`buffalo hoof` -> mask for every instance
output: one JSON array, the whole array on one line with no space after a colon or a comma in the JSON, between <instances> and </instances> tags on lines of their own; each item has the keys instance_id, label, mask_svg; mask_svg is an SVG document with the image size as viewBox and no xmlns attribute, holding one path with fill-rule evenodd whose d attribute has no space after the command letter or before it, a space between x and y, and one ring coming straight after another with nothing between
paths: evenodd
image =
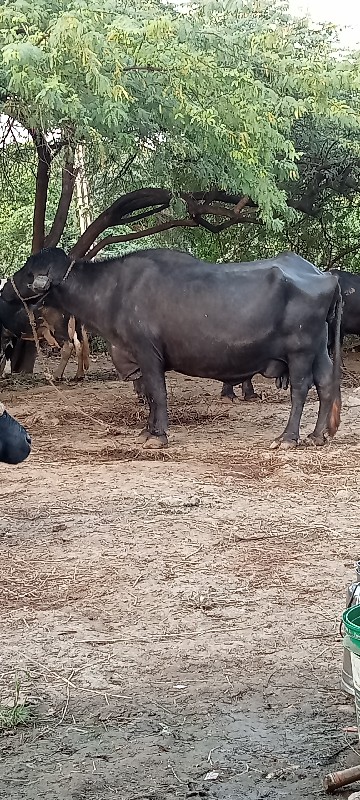
<instances>
[{"instance_id":1,"label":"buffalo hoof","mask_svg":"<svg viewBox=\"0 0 360 800\"><path fill-rule=\"evenodd\" d=\"M150 433L147 429L143 429L139 435L139 439L145 448L154 449L160 449L168 446L168 440L166 434L156 436Z\"/></svg>"},{"instance_id":2,"label":"buffalo hoof","mask_svg":"<svg viewBox=\"0 0 360 800\"><path fill-rule=\"evenodd\" d=\"M283 440L281 436L280 438L274 440L270 446L270 449L274 450L275 449L284 449L282 450L295 449L297 446L298 442L294 440Z\"/></svg>"},{"instance_id":3,"label":"buffalo hoof","mask_svg":"<svg viewBox=\"0 0 360 800\"><path fill-rule=\"evenodd\" d=\"M286 377L281 377L276 379L275 384L277 389L286 391L288 389L289 385L289 376L284 376Z\"/></svg>"},{"instance_id":4,"label":"buffalo hoof","mask_svg":"<svg viewBox=\"0 0 360 800\"><path fill-rule=\"evenodd\" d=\"M244 395L243 400L245 402L250 402L261 401L261 399L262 399L260 395L256 393L255 393L251 395Z\"/></svg>"},{"instance_id":5,"label":"buffalo hoof","mask_svg":"<svg viewBox=\"0 0 360 800\"><path fill-rule=\"evenodd\" d=\"M240 401L240 399L234 394L233 396L225 395L221 395L220 398L223 403L232 404L241 402Z\"/></svg>"},{"instance_id":6,"label":"buffalo hoof","mask_svg":"<svg viewBox=\"0 0 360 800\"><path fill-rule=\"evenodd\" d=\"M157 436L149 434L148 438L146 440L142 446L146 449L160 449L168 447L168 440L166 435Z\"/></svg>"},{"instance_id":7,"label":"buffalo hoof","mask_svg":"<svg viewBox=\"0 0 360 800\"><path fill-rule=\"evenodd\" d=\"M326 439L324 434L318 435L310 434L305 440L304 442L305 446L314 446L318 447L323 446L326 444Z\"/></svg>"},{"instance_id":8,"label":"buffalo hoof","mask_svg":"<svg viewBox=\"0 0 360 800\"><path fill-rule=\"evenodd\" d=\"M232 406L235 402L235 406L237 403L241 403L240 397L237 397L236 393L235 395L234 393L234 397L230 397L224 396L226 397L220 397L221 402L223 403L227 403Z\"/></svg>"}]
</instances>

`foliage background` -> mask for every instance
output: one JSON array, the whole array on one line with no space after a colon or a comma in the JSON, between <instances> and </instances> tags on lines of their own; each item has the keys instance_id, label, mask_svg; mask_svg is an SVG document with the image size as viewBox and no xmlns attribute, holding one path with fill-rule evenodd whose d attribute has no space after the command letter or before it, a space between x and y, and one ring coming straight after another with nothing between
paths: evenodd
<instances>
[{"instance_id":1,"label":"foliage background","mask_svg":"<svg viewBox=\"0 0 360 800\"><path fill-rule=\"evenodd\" d=\"M256 224L239 224L215 236L202 228L180 228L135 242L110 245L101 256L144 247L175 245L208 260L244 260L267 256L290 247L324 268L336 265L357 271L360 239L359 191L360 181L359 53L340 52L335 25L313 25L310 20L291 17L285 0L204 0L176 5L155 0L108 0L100 4L95 0L4 0L0 9L0 109L4 121L0 146L0 273L7 274L22 264L32 249L34 202L42 199L36 181L41 165L39 142L51 150L44 220L45 235L51 230L62 191L62 170L80 143L85 147L92 219L124 193L148 186L168 187L175 196L170 206L148 224L184 216L177 192L217 188L250 196L257 208ZM74 198L59 243L69 250L81 233ZM120 228L122 234L146 227L148 220ZM27 141L15 134L19 127L27 132ZM109 229L106 234L119 233L119 229Z\"/></svg>"}]
</instances>

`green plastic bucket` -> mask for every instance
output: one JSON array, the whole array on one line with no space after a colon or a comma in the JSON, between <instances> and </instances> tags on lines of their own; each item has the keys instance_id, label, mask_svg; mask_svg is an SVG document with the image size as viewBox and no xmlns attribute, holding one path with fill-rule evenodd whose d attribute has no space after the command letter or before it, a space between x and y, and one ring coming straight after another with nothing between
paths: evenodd
<instances>
[{"instance_id":1,"label":"green plastic bucket","mask_svg":"<svg viewBox=\"0 0 360 800\"><path fill-rule=\"evenodd\" d=\"M343 613L342 618L345 630L344 644L344 648L350 651L355 700L359 738L360 742L360 605L356 605L349 608Z\"/></svg>"},{"instance_id":2,"label":"green plastic bucket","mask_svg":"<svg viewBox=\"0 0 360 800\"><path fill-rule=\"evenodd\" d=\"M350 640L348 644L352 644L350 650L360 657L360 605L356 605L351 607L350 607L343 612L342 618L346 634L346 639Z\"/></svg>"}]
</instances>

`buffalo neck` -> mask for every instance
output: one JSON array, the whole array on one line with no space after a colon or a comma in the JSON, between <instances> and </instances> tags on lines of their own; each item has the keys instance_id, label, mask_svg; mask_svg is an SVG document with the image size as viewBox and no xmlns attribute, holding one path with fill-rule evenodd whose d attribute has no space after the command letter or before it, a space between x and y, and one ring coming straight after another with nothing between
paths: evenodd
<instances>
[{"instance_id":1,"label":"buffalo neck","mask_svg":"<svg viewBox=\"0 0 360 800\"><path fill-rule=\"evenodd\" d=\"M115 272L110 262L92 264L88 262L77 262L64 281L53 288L52 293L59 307L78 318L86 326L107 336L107 319L106 308L113 295L113 291L120 281L120 269L117 263Z\"/></svg>"}]
</instances>

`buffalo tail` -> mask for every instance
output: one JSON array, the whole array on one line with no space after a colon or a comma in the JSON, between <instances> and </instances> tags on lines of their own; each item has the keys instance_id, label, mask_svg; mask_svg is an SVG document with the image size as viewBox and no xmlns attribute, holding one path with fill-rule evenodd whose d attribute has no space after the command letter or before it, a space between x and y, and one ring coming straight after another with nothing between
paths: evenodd
<instances>
[{"instance_id":1,"label":"buffalo tail","mask_svg":"<svg viewBox=\"0 0 360 800\"><path fill-rule=\"evenodd\" d=\"M330 437L334 436L340 425L341 401L340 380L341 382L341 336L340 336L343 302L339 283L337 282L332 305L329 314L328 321L330 332L330 338L332 342L333 359L332 402L328 417L327 429Z\"/></svg>"}]
</instances>

